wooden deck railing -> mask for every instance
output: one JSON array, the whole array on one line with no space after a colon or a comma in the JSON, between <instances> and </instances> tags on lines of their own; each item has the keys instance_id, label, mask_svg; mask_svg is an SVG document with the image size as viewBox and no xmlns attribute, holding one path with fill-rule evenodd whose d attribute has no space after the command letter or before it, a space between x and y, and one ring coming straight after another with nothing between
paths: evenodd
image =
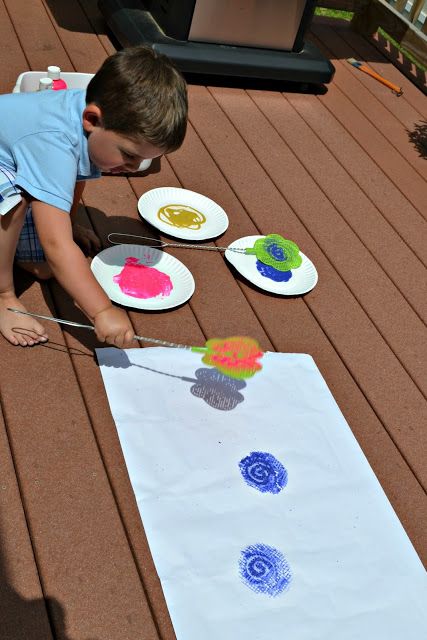
<instances>
[{"instance_id":1,"label":"wooden deck railing","mask_svg":"<svg viewBox=\"0 0 427 640\"><path fill-rule=\"evenodd\" d=\"M427 0L319 0L318 5L322 7L350 11L354 12L352 24L356 31L365 35L372 36L381 28L411 54L423 65L427 68Z\"/></svg>"},{"instance_id":2,"label":"wooden deck railing","mask_svg":"<svg viewBox=\"0 0 427 640\"><path fill-rule=\"evenodd\" d=\"M403 16L412 24L417 28L424 33L427 33L427 22L426 18L427 10L427 0L388 0L388 4L390 4Z\"/></svg>"},{"instance_id":3,"label":"wooden deck railing","mask_svg":"<svg viewBox=\"0 0 427 640\"><path fill-rule=\"evenodd\" d=\"M427 33L427 0L385 0L380 4L388 4L393 8L403 17L423 33ZM360 11L365 9L367 5L372 4L374 0L319 0L317 5L327 8L344 10L358 13Z\"/></svg>"}]
</instances>

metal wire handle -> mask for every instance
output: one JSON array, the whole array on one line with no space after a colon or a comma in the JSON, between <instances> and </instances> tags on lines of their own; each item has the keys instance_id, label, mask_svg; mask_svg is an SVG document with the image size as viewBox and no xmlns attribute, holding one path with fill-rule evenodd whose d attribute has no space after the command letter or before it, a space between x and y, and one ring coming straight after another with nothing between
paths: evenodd
<instances>
[{"instance_id":1,"label":"metal wire handle","mask_svg":"<svg viewBox=\"0 0 427 640\"><path fill-rule=\"evenodd\" d=\"M168 247L192 249L211 251L225 251L227 250L236 252L242 254L246 254L246 248L218 247L214 247L181 243L168 243L155 238L131 234L119 233L115 232L108 234L107 239L112 244L118 245L123 243L113 241L110 236L119 236L153 241L159 244L151 245L142 245L151 248L159 248Z\"/></svg>"},{"instance_id":2,"label":"metal wire handle","mask_svg":"<svg viewBox=\"0 0 427 640\"><path fill-rule=\"evenodd\" d=\"M20 310L13 308L8 308L8 310L17 314L29 316L58 323L91 330L95 330L95 326L75 322L50 316L43 315ZM196 352L207 352L207 347L198 347L176 343L144 336L134 335L133 339L138 341L156 344L164 346L179 348L190 350Z\"/></svg>"}]
</instances>

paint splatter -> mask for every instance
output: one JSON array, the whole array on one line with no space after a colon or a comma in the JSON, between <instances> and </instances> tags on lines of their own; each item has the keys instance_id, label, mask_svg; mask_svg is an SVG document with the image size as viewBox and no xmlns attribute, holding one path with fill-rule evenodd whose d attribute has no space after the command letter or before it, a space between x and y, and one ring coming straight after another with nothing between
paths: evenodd
<instances>
[{"instance_id":1,"label":"paint splatter","mask_svg":"<svg viewBox=\"0 0 427 640\"><path fill-rule=\"evenodd\" d=\"M170 204L160 208L157 215L160 220L166 224L179 228L185 228L195 230L199 230L206 221L206 217L199 211L187 205Z\"/></svg>"},{"instance_id":2,"label":"paint splatter","mask_svg":"<svg viewBox=\"0 0 427 640\"><path fill-rule=\"evenodd\" d=\"M287 282L292 276L292 271L282 271L278 270L271 266L263 263L258 260L256 262L256 267L258 271L261 275L270 279L277 282Z\"/></svg>"},{"instance_id":3,"label":"paint splatter","mask_svg":"<svg viewBox=\"0 0 427 640\"><path fill-rule=\"evenodd\" d=\"M262 593L270 596L275 597L287 590L292 579L291 571L288 563L282 553L273 547L259 543L258 544L250 545L241 551L241 556L239 562L239 570L242 581L251 589L257 593Z\"/></svg>"},{"instance_id":4,"label":"paint splatter","mask_svg":"<svg viewBox=\"0 0 427 640\"><path fill-rule=\"evenodd\" d=\"M272 454L264 452L251 452L250 455L242 459L239 463L239 467L242 475L246 483L250 486L264 493L268 492L273 494L277 494L286 486L288 479L287 471L280 461L275 458Z\"/></svg>"},{"instance_id":5,"label":"paint splatter","mask_svg":"<svg viewBox=\"0 0 427 640\"><path fill-rule=\"evenodd\" d=\"M113 277L114 282L118 284L123 293L132 297L146 299L160 296L165 297L169 296L173 288L172 281L168 275L152 267L140 264L138 258L132 257L128 257L121 272Z\"/></svg>"}]
</instances>

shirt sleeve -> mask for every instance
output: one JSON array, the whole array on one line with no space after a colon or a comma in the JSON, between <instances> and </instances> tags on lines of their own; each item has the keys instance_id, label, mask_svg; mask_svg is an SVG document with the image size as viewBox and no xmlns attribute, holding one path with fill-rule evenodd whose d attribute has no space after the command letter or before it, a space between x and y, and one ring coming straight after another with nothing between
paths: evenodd
<instances>
[{"instance_id":1,"label":"shirt sleeve","mask_svg":"<svg viewBox=\"0 0 427 640\"><path fill-rule=\"evenodd\" d=\"M28 135L21 138L13 145L16 167L16 184L36 199L70 213L72 205L77 174L78 158L77 148L64 133L57 131L45 131Z\"/></svg>"}]
</instances>

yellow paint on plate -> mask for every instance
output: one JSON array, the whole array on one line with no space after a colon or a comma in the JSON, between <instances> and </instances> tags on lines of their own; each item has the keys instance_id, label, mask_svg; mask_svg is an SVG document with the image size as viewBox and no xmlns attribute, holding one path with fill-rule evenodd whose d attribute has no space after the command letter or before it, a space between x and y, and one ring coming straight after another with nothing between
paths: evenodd
<instances>
[{"instance_id":1,"label":"yellow paint on plate","mask_svg":"<svg viewBox=\"0 0 427 640\"><path fill-rule=\"evenodd\" d=\"M177 228L185 228L195 230L199 230L206 221L205 215L192 207L180 204L172 204L161 207L156 216L164 223Z\"/></svg>"}]
</instances>

